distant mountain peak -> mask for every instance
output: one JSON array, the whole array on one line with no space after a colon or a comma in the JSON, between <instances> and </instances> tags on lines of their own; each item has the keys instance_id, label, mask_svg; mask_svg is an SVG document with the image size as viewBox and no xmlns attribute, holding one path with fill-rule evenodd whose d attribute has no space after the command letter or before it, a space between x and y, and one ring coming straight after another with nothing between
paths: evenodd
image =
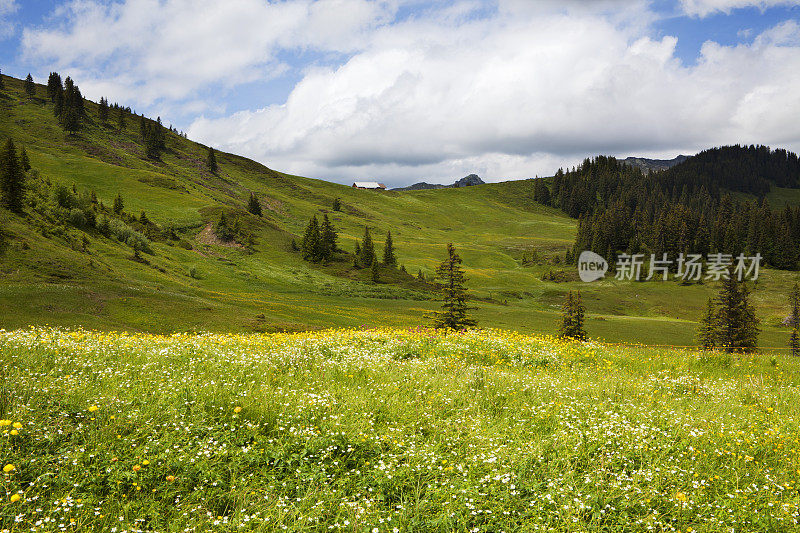
<instances>
[{"instance_id":1,"label":"distant mountain peak","mask_svg":"<svg viewBox=\"0 0 800 533\"><path fill-rule=\"evenodd\" d=\"M484 184L485 182L476 174L471 174L458 180L451 185L433 184L425 182L419 182L409 186L392 189L396 191L415 190L441 189L446 188L455 188L472 186Z\"/></svg>"},{"instance_id":2,"label":"distant mountain peak","mask_svg":"<svg viewBox=\"0 0 800 533\"><path fill-rule=\"evenodd\" d=\"M674 158L669 160L653 159L638 157L628 157L621 161L629 166L638 167L647 173L655 171L659 171L668 169L684 161L691 156L679 155Z\"/></svg>"}]
</instances>

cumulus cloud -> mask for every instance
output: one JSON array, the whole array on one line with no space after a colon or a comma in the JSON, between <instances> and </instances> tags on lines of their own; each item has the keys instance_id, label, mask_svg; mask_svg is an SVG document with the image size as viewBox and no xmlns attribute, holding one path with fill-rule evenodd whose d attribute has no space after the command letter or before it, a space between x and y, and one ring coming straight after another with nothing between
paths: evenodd
<instances>
[{"instance_id":1,"label":"cumulus cloud","mask_svg":"<svg viewBox=\"0 0 800 533\"><path fill-rule=\"evenodd\" d=\"M693 16L704 17L716 13L729 13L733 10L742 8L753 7L763 10L773 7L800 5L800 0L680 0L681 6L686 13Z\"/></svg>"},{"instance_id":2,"label":"cumulus cloud","mask_svg":"<svg viewBox=\"0 0 800 533\"><path fill-rule=\"evenodd\" d=\"M121 99L135 99L147 106L160 99L173 100L188 97L198 90L212 85L231 86L279 75L286 68L277 56L279 51L289 48L312 49L344 53L353 51L369 29L391 18L396 8L394 0L291 0L271 3L257 0L127 0L115 4L93 0L73 0L57 9L52 18L60 23L53 27L27 28L23 31L22 44L24 58L29 61L46 62L56 68L72 72L89 94L102 90L111 91Z\"/></svg>"},{"instance_id":3,"label":"cumulus cloud","mask_svg":"<svg viewBox=\"0 0 800 533\"><path fill-rule=\"evenodd\" d=\"M15 0L0 0L0 39L5 39L13 35L15 28L14 22L10 19L10 15L14 14L18 9L19 7Z\"/></svg>"},{"instance_id":4,"label":"cumulus cloud","mask_svg":"<svg viewBox=\"0 0 800 533\"><path fill-rule=\"evenodd\" d=\"M555 169L542 164L576 161L596 153L668 155L724 143L761 142L799 147L800 124L792 120L800 106L800 49L796 40L800 34L796 23L785 23L759 36L751 44L729 47L706 42L696 66L686 67L675 56L676 37L654 39L598 17L539 13L536 17L503 16L444 27L440 22L413 21L377 31L371 45L339 67L310 70L284 103L219 119L198 118L189 130L191 135L231 150L239 150L290 171L321 176L373 175L407 181L409 176L445 178L482 168L492 178L520 178Z\"/></svg>"},{"instance_id":5,"label":"cumulus cloud","mask_svg":"<svg viewBox=\"0 0 800 533\"><path fill-rule=\"evenodd\" d=\"M800 150L800 92L800 27L787 21L753 37L749 44L729 46L705 42L696 63L688 67L676 57L676 36L655 36L649 26L655 17L647 0L549 1L498 0L487 11L485 2L471 0L434 4L411 0L291 0L269 3L258 0L131 0L109 5L90 0L68 3L55 18L65 22L56 28L25 30L23 47L30 58L49 59L74 74L88 94L105 94L151 106L167 102L196 117L188 130L191 138L262 161L276 169L327 179L375 178L395 185L424 179L444 182L474 172L495 180L546 174L594 154L668 157L726 143L764 143ZM284 51L301 49L335 55L335 59L306 64L284 101L226 115L222 105L197 96L200 89L219 85L231 87L298 69L281 58ZM735 2L686 0L683 5L697 14L734 7ZM397 14L411 6L410 16Z\"/></svg>"}]
</instances>

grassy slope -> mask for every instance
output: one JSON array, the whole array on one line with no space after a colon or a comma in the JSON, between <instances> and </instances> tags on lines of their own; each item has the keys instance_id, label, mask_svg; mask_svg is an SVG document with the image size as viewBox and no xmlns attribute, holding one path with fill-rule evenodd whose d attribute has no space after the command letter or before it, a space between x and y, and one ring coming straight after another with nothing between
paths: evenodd
<instances>
[{"instance_id":1,"label":"grassy slope","mask_svg":"<svg viewBox=\"0 0 800 533\"><path fill-rule=\"evenodd\" d=\"M510 182L459 189L374 193L318 180L286 175L235 155L219 153L220 173L216 177L204 169L205 147L170 134L162 162L146 161L138 135L138 121L129 120L125 131L97 124L95 104L88 103L90 122L78 135L68 136L57 126L41 86L33 101L23 96L21 81L4 77L7 89L0 99L0 137L10 136L27 147L33 166L43 178L95 192L107 206L118 192L124 196L127 211L136 214L143 210L158 224L174 223L183 237L192 241L206 223L217 218L220 208L242 211L251 190L259 195L266 210L262 221L243 213L242 217L256 232L256 253L196 243L192 251L156 242L150 267L130 260L130 249L96 235L89 235L89 253L75 252L61 239L45 238L20 219L0 210L0 222L12 236L10 246L0 258L0 327L12 328L37 323L111 329L125 328L161 332L196 329L237 331L371 324L418 326L422 314L436 305L431 301L407 299L408 291L389 285L368 283L366 271L356 281L334 276L304 262L289 250L289 240L300 235L310 215L329 208L337 196L345 206L342 213L329 213L340 232L342 245L349 250L368 223L380 247L384 232L391 228L401 261L412 274L421 269L429 275L442 258L445 242L454 242L462 255L475 294L496 303L481 302L477 314L481 325L531 331L553 331L562 294L568 289L582 289L589 309L588 332L606 340L677 344L692 344L695 319L712 287L653 283L634 284L608 281L592 285L542 282L539 277L554 265L521 266L521 252L534 245L545 256L562 253L574 239L575 223L556 210L535 204L527 182ZM785 333L774 328L785 311L783 293L796 274L767 272L756 298L767 327L761 343L765 345L785 345ZM201 274L198 280L187 276L192 266Z\"/></svg>"},{"instance_id":2,"label":"grassy slope","mask_svg":"<svg viewBox=\"0 0 800 533\"><path fill-rule=\"evenodd\" d=\"M447 335L426 331L333 331L292 335L212 335L167 337L56 331L40 328L0 333L0 420L0 456L9 473L0 475L0 528L25 532L41 523L47 532L64 523L73 531L143 530L148 531L508 531L605 532L651 531L716 532L797 531L800 514L800 411L800 360L763 355L732 357L723 354L557 342L552 339L494 332Z\"/></svg>"}]
</instances>

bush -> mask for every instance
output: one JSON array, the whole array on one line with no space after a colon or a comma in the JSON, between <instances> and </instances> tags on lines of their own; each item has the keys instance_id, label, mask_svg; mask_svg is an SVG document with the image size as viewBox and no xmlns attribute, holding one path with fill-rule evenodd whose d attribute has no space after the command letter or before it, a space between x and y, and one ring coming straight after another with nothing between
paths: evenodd
<instances>
[{"instance_id":1,"label":"bush","mask_svg":"<svg viewBox=\"0 0 800 533\"><path fill-rule=\"evenodd\" d=\"M68 218L69 223L74 226L79 228L83 228L87 225L87 221L85 216L83 210L76 208L70 210Z\"/></svg>"},{"instance_id":2,"label":"bush","mask_svg":"<svg viewBox=\"0 0 800 533\"><path fill-rule=\"evenodd\" d=\"M126 244L135 250L151 254L153 254L149 239L141 233L134 230L122 222L116 219L109 220L109 230L111 235L118 240Z\"/></svg>"}]
</instances>

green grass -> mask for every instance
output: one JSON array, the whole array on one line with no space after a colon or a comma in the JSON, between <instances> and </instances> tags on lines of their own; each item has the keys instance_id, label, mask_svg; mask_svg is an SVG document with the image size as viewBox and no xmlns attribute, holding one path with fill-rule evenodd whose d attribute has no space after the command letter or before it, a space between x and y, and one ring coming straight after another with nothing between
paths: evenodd
<instances>
[{"instance_id":1,"label":"green grass","mask_svg":"<svg viewBox=\"0 0 800 533\"><path fill-rule=\"evenodd\" d=\"M564 531L792 532L800 528L800 416L800 362L796 359L572 343L496 331L445 335L428 331L374 330L262 335L134 335L34 328L0 333L0 457L6 472L0 474L0 528L10 531L334 531Z\"/></svg>"},{"instance_id":2,"label":"green grass","mask_svg":"<svg viewBox=\"0 0 800 533\"><path fill-rule=\"evenodd\" d=\"M554 332L564 292L580 288L588 308L588 334L607 341L679 345L693 344L697 318L715 287L710 284L685 287L672 283L632 283L609 280L594 284L545 282L540 279L547 271L566 268L554 262L575 241L576 221L533 201L530 181L517 181L455 189L381 193L285 174L233 154L218 153L220 171L216 176L204 169L206 147L169 133L162 161L147 161L138 133L138 122L129 118L125 131L117 130L115 116L109 125L100 125L95 104L87 103L89 119L77 136L66 135L58 126L40 85L36 99L25 97L20 80L3 77L7 88L0 96L0 138L10 136L27 148L34 169L29 185L51 182L94 192L107 207L121 193L128 213L137 215L143 210L158 225L175 224L180 237L194 246L188 251L171 242L155 242L147 265L131 260L131 249L96 233L42 220L28 208L24 219L0 209L0 225L7 246L0 253L0 327L10 329L36 324L170 333L176 331L249 332L377 325L411 327L423 324L422 316L437 306L429 290L406 282L371 284L366 272L352 272L342 263L323 268L303 262L290 248L291 239L299 239L310 216L327 212L340 232L340 245L350 252L369 224L380 255L384 233L391 229L400 263L414 276L420 269L429 277L445 254L445 244L453 241L464 260L472 293L478 298L476 315L482 326L530 332ZM788 311L786 293L799 274L766 270L754 296L764 330L760 345L784 347L789 332L779 324ZM254 252L200 243L196 237L205 225L215 221L223 208L229 216L240 217L255 236ZM251 217L244 210L251 191L263 201L264 218ZM522 266L522 253L535 247L542 264ZM342 212L330 211L335 198L342 199ZM87 249L75 245L87 237ZM387 273L384 282L399 279Z\"/></svg>"}]
</instances>

